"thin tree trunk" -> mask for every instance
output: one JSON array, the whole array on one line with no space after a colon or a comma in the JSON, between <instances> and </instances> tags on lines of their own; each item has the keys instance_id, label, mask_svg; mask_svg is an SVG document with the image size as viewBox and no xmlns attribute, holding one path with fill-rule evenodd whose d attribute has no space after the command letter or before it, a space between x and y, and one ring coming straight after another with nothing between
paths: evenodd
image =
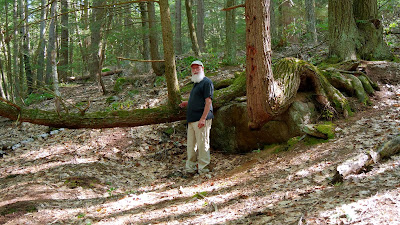
<instances>
[{"instance_id":1,"label":"thin tree trunk","mask_svg":"<svg viewBox=\"0 0 400 225\"><path fill-rule=\"evenodd\" d=\"M89 68L91 76L98 81L99 89L104 93L106 93L102 80L101 73L100 54L101 56L100 46L102 38L102 32L101 32L103 25L102 20L105 15L105 9L100 6L106 1L104 0L94 2L92 11L90 27L91 34L90 53L90 68Z\"/></svg>"},{"instance_id":2,"label":"thin tree trunk","mask_svg":"<svg viewBox=\"0 0 400 225\"><path fill-rule=\"evenodd\" d=\"M199 47L201 52L205 52L206 46L205 42L204 25L205 10L204 7L204 0L197 0L197 21L196 32L198 40Z\"/></svg>"},{"instance_id":3,"label":"thin tree trunk","mask_svg":"<svg viewBox=\"0 0 400 225\"><path fill-rule=\"evenodd\" d=\"M354 20L353 11L353 0L329 0L328 16L329 30L329 55L337 57L342 60L357 60L356 47L358 41L358 31Z\"/></svg>"},{"instance_id":4,"label":"thin tree trunk","mask_svg":"<svg viewBox=\"0 0 400 225\"><path fill-rule=\"evenodd\" d=\"M168 0L160 0L159 5L160 3L160 12L162 29L163 41L164 54L165 64L165 74L167 83L168 97L168 105L171 107L178 107L181 98L179 88L176 70L175 58L173 42L173 38L171 22L170 11L169 7Z\"/></svg>"},{"instance_id":5,"label":"thin tree trunk","mask_svg":"<svg viewBox=\"0 0 400 225\"><path fill-rule=\"evenodd\" d=\"M200 55L200 51L198 41L195 30L194 21L193 23L192 6L192 0L185 0L185 4L186 8L187 18L189 29L190 36L192 44L192 49L195 55L195 56L199 57Z\"/></svg>"},{"instance_id":6,"label":"thin tree trunk","mask_svg":"<svg viewBox=\"0 0 400 225\"><path fill-rule=\"evenodd\" d=\"M52 57L51 59L52 52L55 48L56 37L55 28L56 24L55 23L55 16L57 5L57 1L53 1L51 5L50 12L50 16L48 17L52 18L50 22L49 33L48 44L47 48L46 67L46 84L52 84L53 80L53 76Z\"/></svg>"},{"instance_id":7,"label":"thin tree trunk","mask_svg":"<svg viewBox=\"0 0 400 225\"><path fill-rule=\"evenodd\" d=\"M150 49L151 59L154 60L159 60L161 59L159 51L159 46L158 41L159 43L159 37L157 33L156 26L156 19L154 2L148 2L147 5L149 17L149 31ZM164 74L164 67L165 67L164 63L160 62L151 62L154 73L158 76L160 76Z\"/></svg>"},{"instance_id":8,"label":"thin tree trunk","mask_svg":"<svg viewBox=\"0 0 400 225\"><path fill-rule=\"evenodd\" d=\"M295 19L293 15L292 8L293 8L292 1L283 0L283 1L280 5L280 9L281 21L280 19L281 27L281 39L280 44L283 46L287 45L288 42L292 43L296 43L298 42L298 38L295 34L287 32L294 29L290 29L290 26L293 26L294 20Z\"/></svg>"},{"instance_id":9,"label":"thin tree trunk","mask_svg":"<svg viewBox=\"0 0 400 225\"><path fill-rule=\"evenodd\" d=\"M145 2L140 2L139 4L141 17L142 23L141 21L142 31L142 42L143 46L142 51L142 55L144 60L149 60L150 58L150 54L149 37L148 22L147 24L148 18L148 14L146 4ZM143 68L145 73L148 73L150 69L150 63L143 63Z\"/></svg>"},{"instance_id":10,"label":"thin tree trunk","mask_svg":"<svg viewBox=\"0 0 400 225\"><path fill-rule=\"evenodd\" d=\"M19 54L19 36L17 26L18 28L18 6L17 1L13 1L13 28L14 26L13 36L12 41L13 39L13 61L12 59L13 65L13 76L14 94L14 98L16 102L19 102L21 98L20 99L21 92L19 76L19 63L18 58Z\"/></svg>"},{"instance_id":11,"label":"thin tree trunk","mask_svg":"<svg viewBox=\"0 0 400 225\"><path fill-rule=\"evenodd\" d=\"M61 41L60 58L60 62L58 67L60 79L62 81L66 81L67 77L69 77L70 76L68 72L69 71L68 67L69 63L69 23L68 19L69 15L68 10L68 1L66 0L61 0L61 14L62 12L61 19Z\"/></svg>"},{"instance_id":12,"label":"thin tree trunk","mask_svg":"<svg viewBox=\"0 0 400 225\"><path fill-rule=\"evenodd\" d=\"M45 20L45 6L47 1L45 0L41 0L41 7L42 7L41 11L41 15L40 30L39 43L38 58L37 63L38 67L37 72L37 81L39 85L40 86L44 85L44 69L45 45L45 41L44 37L45 33L45 23L44 18Z\"/></svg>"},{"instance_id":13,"label":"thin tree trunk","mask_svg":"<svg viewBox=\"0 0 400 225\"><path fill-rule=\"evenodd\" d=\"M305 0L305 7L307 23L307 32L309 36L309 39L313 41L314 44L318 43L317 42L316 22L315 15L315 0Z\"/></svg>"},{"instance_id":14,"label":"thin tree trunk","mask_svg":"<svg viewBox=\"0 0 400 225\"><path fill-rule=\"evenodd\" d=\"M182 0L176 0L175 5L175 42L176 54L180 55L180 54L184 53L182 51L182 38L181 40L182 34L182 29L181 31L182 23L182 9L181 4L182 6Z\"/></svg>"},{"instance_id":15,"label":"thin tree trunk","mask_svg":"<svg viewBox=\"0 0 400 225\"><path fill-rule=\"evenodd\" d=\"M14 84L13 85L12 68L12 63L11 58L12 58L10 45L11 39L9 32L9 28L8 23L9 25L8 14L8 6L9 2L5 1L5 19L7 26L5 26L5 33L4 46L5 44L7 50L3 49L5 59L8 61L6 61L7 81L7 99L9 100L13 99L14 92L13 88Z\"/></svg>"},{"instance_id":16,"label":"thin tree trunk","mask_svg":"<svg viewBox=\"0 0 400 225\"><path fill-rule=\"evenodd\" d=\"M28 18L28 0L25 0L24 4L23 13L23 17L25 22L23 27L23 38L24 36L23 45L24 52L23 54L24 62L24 66L27 84L26 83L27 89L27 94L28 94L32 93L34 85L33 75L31 67L30 50L29 28L28 21L27 16Z\"/></svg>"},{"instance_id":17,"label":"thin tree trunk","mask_svg":"<svg viewBox=\"0 0 400 225\"><path fill-rule=\"evenodd\" d=\"M7 98L6 96L6 92L5 92L7 89L6 81L4 72L3 67L3 62L0 57L0 77L1 75L0 80L0 93L2 97L6 99Z\"/></svg>"},{"instance_id":18,"label":"thin tree trunk","mask_svg":"<svg viewBox=\"0 0 400 225\"><path fill-rule=\"evenodd\" d=\"M236 60L236 20L235 9L230 10L226 11L226 16L225 21L226 25L225 40L225 61L229 64L233 64ZM226 8L230 7L235 6L235 0L227 0L226 7Z\"/></svg>"}]
</instances>

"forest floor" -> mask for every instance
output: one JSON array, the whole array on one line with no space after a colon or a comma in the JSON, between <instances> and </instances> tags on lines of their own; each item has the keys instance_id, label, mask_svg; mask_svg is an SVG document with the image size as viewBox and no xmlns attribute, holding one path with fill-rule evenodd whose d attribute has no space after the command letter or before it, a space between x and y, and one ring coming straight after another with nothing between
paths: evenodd
<instances>
[{"instance_id":1,"label":"forest floor","mask_svg":"<svg viewBox=\"0 0 400 225\"><path fill-rule=\"evenodd\" d=\"M216 148L212 150L213 171L206 175L182 178L182 172L186 155L186 133L182 122L127 128L99 129L50 129L44 126L23 123L19 124L0 117L0 145L13 147L0 151L0 224L283 224L400 224L400 156L396 155L374 166L367 172L346 177L343 183L330 185L329 180L340 163L363 152L374 150L400 133L400 84L380 84L381 90L372 97L373 105L368 107L360 107L358 112L351 118L336 120L336 137L324 143L309 146L301 142L289 151L275 153L257 150L244 155L226 155ZM130 103L118 107L151 107L166 101L166 88L153 86L154 80L143 80L135 87L126 87L125 94L133 99ZM108 96L103 97L95 85L81 83L60 88L65 101L74 104L91 99L90 111L110 107L105 100ZM48 109L52 107L53 101L49 100L33 106ZM111 90L115 77L104 78L107 88ZM217 74L222 77L230 76L233 72L231 68Z\"/></svg>"}]
</instances>

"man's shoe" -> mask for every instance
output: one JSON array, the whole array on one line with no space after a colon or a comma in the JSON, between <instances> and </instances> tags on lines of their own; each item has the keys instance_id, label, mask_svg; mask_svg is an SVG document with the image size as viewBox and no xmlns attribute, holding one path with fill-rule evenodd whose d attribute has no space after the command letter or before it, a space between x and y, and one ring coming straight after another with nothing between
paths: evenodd
<instances>
[{"instance_id":1,"label":"man's shoe","mask_svg":"<svg viewBox=\"0 0 400 225\"><path fill-rule=\"evenodd\" d=\"M191 178L197 174L197 172L184 172L182 176L182 178L189 179L187 178Z\"/></svg>"}]
</instances>

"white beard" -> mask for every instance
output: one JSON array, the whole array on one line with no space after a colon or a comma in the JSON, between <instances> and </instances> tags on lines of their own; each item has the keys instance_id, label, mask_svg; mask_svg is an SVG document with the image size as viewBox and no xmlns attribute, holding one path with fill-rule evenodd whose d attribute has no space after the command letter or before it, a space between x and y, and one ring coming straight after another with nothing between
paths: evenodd
<instances>
[{"instance_id":1,"label":"white beard","mask_svg":"<svg viewBox=\"0 0 400 225\"><path fill-rule=\"evenodd\" d=\"M192 77L191 78L192 82L197 83L201 82L205 76L204 71L201 71L196 75L192 73Z\"/></svg>"}]
</instances>

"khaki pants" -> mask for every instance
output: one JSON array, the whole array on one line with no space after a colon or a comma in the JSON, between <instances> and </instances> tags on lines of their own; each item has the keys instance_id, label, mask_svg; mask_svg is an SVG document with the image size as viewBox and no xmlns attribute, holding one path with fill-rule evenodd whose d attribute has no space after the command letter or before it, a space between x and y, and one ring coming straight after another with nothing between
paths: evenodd
<instances>
[{"instance_id":1,"label":"khaki pants","mask_svg":"<svg viewBox=\"0 0 400 225\"><path fill-rule=\"evenodd\" d=\"M186 171L192 173L198 170L199 174L205 173L209 172L208 166L210 163L210 151L209 138L212 121L211 119L205 121L205 126L201 128L198 128L198 122L192 122L188 124L187 137L187 152Z\"/></svg>"}]
</instances>

